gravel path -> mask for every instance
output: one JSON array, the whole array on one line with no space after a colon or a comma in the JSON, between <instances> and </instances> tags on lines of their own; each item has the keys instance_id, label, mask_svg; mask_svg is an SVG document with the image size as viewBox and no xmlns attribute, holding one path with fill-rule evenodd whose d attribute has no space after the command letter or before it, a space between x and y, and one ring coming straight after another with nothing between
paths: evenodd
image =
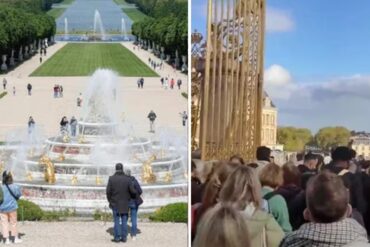
<instances>
[{"instance_id":1,"label":"gravel path","mask_svg":"<svg viewBox=\"0 0 370 247\"><path fill-rule=\"evenodd\" d=\"M113 223L107 223L92 221L90 222L31 222L19 223L20 234L24 242L18 246L41 247L88 247L100 247L121 245L136 247L134 246L146 247L187 247L187 224L161 223L139 223L138 227L141 232L134 241L129 238L127 243L111 243Z\"/></svg>"}]
</instances>

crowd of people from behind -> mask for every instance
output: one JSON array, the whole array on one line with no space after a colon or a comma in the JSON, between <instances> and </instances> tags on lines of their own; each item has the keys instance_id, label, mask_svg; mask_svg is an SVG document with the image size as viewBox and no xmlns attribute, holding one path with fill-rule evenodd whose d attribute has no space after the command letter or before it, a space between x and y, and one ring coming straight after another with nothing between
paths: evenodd
<instances>
[{"instance_id":1,"label":"crowd of people from behind","mask_svg":"<svg viewBox=\"0 0 370 247\"><path fill-rule=\"evenodd\" d=\"M237 155L233 156L230 160L204 163L197 159L192 159L191 198L191 223L192 247L226 246L231 247L255 247L259 246L270 247L276 246L285 247L291 246L296 247L313 246L317 247L336 246L370 246L368 237L370 233L370 162L356 158L356 152L350 148L343 146L332 149L330 162L326 163L321 155L312 153L304 154L302 162L294 162L290 161L281 166L275 163L269 147L258 147L256 151L257 160L250 163L245 162L243 158Z\"/></svg>"}]
</instances>

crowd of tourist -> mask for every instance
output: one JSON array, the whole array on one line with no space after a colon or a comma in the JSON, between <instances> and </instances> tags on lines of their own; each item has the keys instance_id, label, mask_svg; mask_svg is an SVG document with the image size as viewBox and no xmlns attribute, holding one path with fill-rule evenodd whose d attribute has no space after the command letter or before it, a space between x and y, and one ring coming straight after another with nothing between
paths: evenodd
<instances>
[{"instance_id":1,"label":"crowd of tourist","mask_svg":"<svg viewBox=\"0 0 370 247\"><path fill-rule=\"evenodd\" d=\"M168 88L173 89L175 88L175 79L173 78L172 77L170 81L169 79L169 75L168 77L161 77L160 81L161 83L162 88L166 89L167 90ZM176 84L179 90L181 89L182 81L180 78L178 80L177 78Z\"/></svg>"},{"instance_id":2,"label":"crowd of tourist","mask_svg":"<svg viewBox=\"0 0 370 247\"><path fill-rule=\"evenodd\" d=\"M153 67L153 70L159 69L163 69L163 62L161 61L162 62L157 62L150 58L148 58L148 62L151 67L152 69Z\"/></svg>"},{"instance_id":3,"label":"crowd of tourist","mask_svg":"<svg viewBox=\"0 0 370 247\"><path fill-rule=\"evenodd\" d=\"M65 116L61 119L60 124L60 129L61 135L70 135L73 137L75 137L77 132L77 126L78 122L76 118L73 115L70 120L69 122L66 116Z\"/></svg>"},{"instance_id":4,"label":"crowd of tourist","mask_svg":"<svg viewBox=\"0 0 370 247\"><path fill-rule=\"evenodd\" d=\"M242 157L235 155L228 161L221 161L204 163L197 159L192 159L191 198L191 231L193 247L223 246L234 247L262 246L267 247L279 246L284 247L292 246L297 247L314 246L318 247L331 246L370 246L368 237L370 233L370 162L356 158L356 152L348 147L341 146L334 149L331 153L331 160L326 163L321 155L310 153L305 154L302 162L288 162L282 166L275 164L269 148L265 147L258 147L256 153L257 160L252 163L245 162Z\"/></svg>"}]
</instances>

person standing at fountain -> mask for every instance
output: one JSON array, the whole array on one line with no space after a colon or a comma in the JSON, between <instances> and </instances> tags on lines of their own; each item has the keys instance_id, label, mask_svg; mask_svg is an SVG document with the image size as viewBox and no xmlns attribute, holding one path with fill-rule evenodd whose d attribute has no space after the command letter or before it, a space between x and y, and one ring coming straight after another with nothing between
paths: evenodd
<instances>
[{"instance_id":1,"label":"person standing at fountain","mask_svg":"<svg viewBox=\"0 0 370 247\"><path fill-rule=\"evenodd\" d=\"M164 85L164 78L162 76L161 80L160 78L162 89Z\"/></svg>"},{"instance_id":2,"label":"person standing at fountain","mask_svg":"<svg viewBox=\"0 0 370 247\"><path fill-rule=\"evenodd\" d=\"M27 86L28 95L31 96L32 92L32 86L29 82Z\"/></svg>"},{"instance_id":3,"label":"person standing at fountain","mask_svg":"<svg viewBox=\"0 0 370 247\"><path fill-rule=\"evenodd\" d=\"M2 181L3 201L0 206L0 216L2 227L2 235L5 240L5 244L10 244L11 242L10 238L14 236L14 243L20 243L23 241L18 237L17 224L17 212L18 204L17 202L21 196L21 191L19 186L13 183L13 178L11 172L4 171L2 177Z\"/></svg>"},{"instance_id":4,"label":"person standing at fountain","mask_svg":"<svg viewBox=\"0 0 370 247\"><path fill-rule=\"evenodd\" d=\"M174 89L174 87L175 83L174 78L172 78L170 84L170 88L173 89Z\"/></svg>"},{"instance_id":5,"label":"person standing at fountain","mask_svg":"<svg viewBox=\"0 0 370 247\"><path fill-rule=\"evenodd\" d=\"M71 136L72 135L74 138L76 135L77 123L78 123L76 118L73 116L72 117L70 121Z\"/></svg>"},{"instance_id":6,"label":"person standing at fountain","mask_svg":"<svg viewBox=\"0 0 370 247\"><path fill-rule=\"evenodd\" d=\"M3 89L6 90L7 82L6 78L4 78L3 81Z\"/></svg>"},{"instance_id":7,"label":"person standing at fountain","mask_svg":"<svg viewBox=\"0 0 370 247\"><path fill-rule=\"evenodd\" d=\"M131 176L131 170L127 169L125 172L126 176L128 176L131 180L132 184L133 184L135 189L137 193L135 198L131 198L131 200L129 202L130 216L132 225L131 228L131 236L134 241L136 239L137 229L137 218L138 210L139 206L143 203L143 201L141 197L142 191L141 187L137 180L134 176Z\"/></svg>"},{"instance_id":8,"label":"person standing at fountain","mask_svg":"<svg viewBox=\"0 0 370 247\"><path fill-rule=\"evenodd\" d=\"M69 122L66 116L64 116L61 121L60 123L60 127L61 135L63 135L63 136L67 134L68 132L68 126Z\"/></svg>"},{"instance_id":9,"label":"person standing at fountain","mask_svg":"<svg viewBox=\"0 0 370 247\"><path fill-rule=\"evenodd\" d=\"M28 133L31 134L35 126L35 122L32 116L29 117L28 126Z\"/></svg>"},{"instance_id":10,"label":"person standing at fountain","mask_svg":"<svg viewBox=\"0 0 370 247\"><path fill-rule=\"evenodd\" d=\"M129 202L132 198L136 198L137 192L135 189L131 179L123 173L123 166L121 163L117 163L115 167L116 171L114 175L109 177L106 192L107 199L109 203L109 206L112 210L114 222L114 238L112 241L117 243L121 241L126 243L127 239L128 228L127 226L129 206Z\"/></svg>"},{"instance_id":11,"label":"person standing at fountain","mask_svg":"<svg viewBox=\"0 0 370 247\"><path fill-rule=\"evenodd\" d=\"M153 110L152 109L148 115L148 117L150 121L150 132L154 133L155 132L154 127L154 122L157 117Z\"/></svg>"}]
</instances>

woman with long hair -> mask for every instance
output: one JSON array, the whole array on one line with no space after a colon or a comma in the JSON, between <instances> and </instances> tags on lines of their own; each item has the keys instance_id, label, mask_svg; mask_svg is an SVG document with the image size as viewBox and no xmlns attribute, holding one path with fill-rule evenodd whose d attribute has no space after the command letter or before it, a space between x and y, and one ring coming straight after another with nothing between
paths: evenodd
<instances>
[{"instance_id":1,"label":"woman with long hair","mask_svg":"<svg viewBox=\"0 0 370 247\"><path fill-rule=\"evenodd\" d=\"M192 207L192 239L194 239L196 232L197 225L200 220L204 214L218 202L218 196L223 184L227 179L230 174L237 168L241 165L229 162L220 162L217 164L215 164L211 174L208 177L201 204L197 205L197 207Z\"/></svg>"},{"instance_id":2,"label":"woman with long hair","mask_svg":"<svg viewBox=\"0 0 370 247\"><path fill-rule=\"evenodd\" d=\"M17 201L21 196L21 191L19 186L13 183L13 177L10 172L4 171L3 174L2 186L3 196L3 201L0 205L0 216L2 227L2 235L5 240L5 244L11 244L11 237L15 238L14 239L14 243L20 243L23 241L18 237L17 224L17 211L18 205ZM10 230L11 235L8 234Z\"/></svg>"},{"instance_id":3,"label":"woman with long hair","mask_svg":"<svg viewBox=\"0 0 370 247\"><path fill-rule=\"evenodd\" d=\"M248 232L248 228L242 214L237 210L230 206L222 204L218 204L213 208L207 211L199 224L198 229L198 233L194 241L193 247L252 247L250 240Z\"/></svg>"},{"instance_id":4,"label":"woman with long hair","mask_svg":"<svg viewBox=\"0 0 370 247\"><path fill-rule=\"evenodd\" d=\"M262 204L261 185L253 168L246 166L240 166L229 176L219 194L219 202L222 204L231 204L235 208L242 212L248 226L251 242L251 246L277 247L282 239L284 234L281 228L272 216L265 212L261 208Z\"/></svg>"}]
</instances>

